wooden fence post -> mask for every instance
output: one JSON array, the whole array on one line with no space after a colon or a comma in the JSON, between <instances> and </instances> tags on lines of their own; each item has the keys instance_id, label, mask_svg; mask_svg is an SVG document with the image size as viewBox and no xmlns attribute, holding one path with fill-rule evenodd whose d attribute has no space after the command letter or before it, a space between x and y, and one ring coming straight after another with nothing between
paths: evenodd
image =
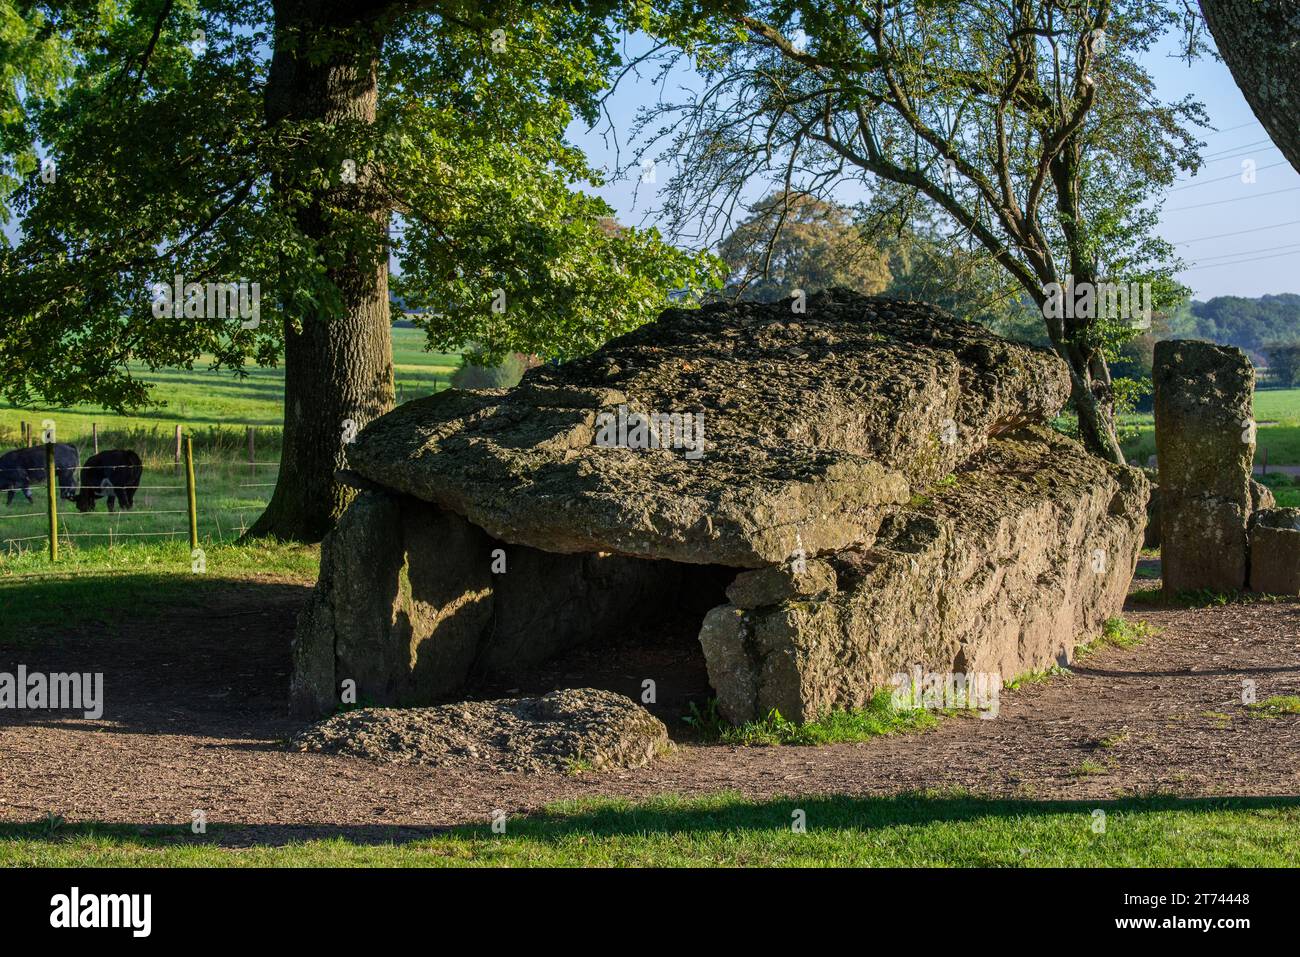
<instances>
[{"instance_id":1,"label":"wooden fence post","mask_svg":"<svg viewBox=\"0 0 1300 957\"><path fill-rule=\"evenodd\" d=\"M92 423L92 433L94 454L99 454L99 440L98 427L97 423Z\"/></svg>"},{"instance_id":2,"label":"wooden fence post","mask_svg":"<svg viewBox=\"0 0 1300 957\"><path fill-rule=\"evenodd\" d=\"M35 445L34 438L34 431L30 422L25 422L26 436L26 443L27 447L31 447Z\"/></svg>"},{"instance_id":3,"label":"wooden fence post","mask_svg":"<svg viewBox=\"0 0 1300 957\"><path fill-rule=\"evenodd\" d=\"M195 481L192 446L192 439L186 436L185 443L186 480L187 488L190 543L192 550L198 548L197 514Z\"/></svg>"},{"instance_id":4,"label":"wooden fence post","mask_svg":"<svg viewBox=\"0 0 1300 957\"><path fill-rule=\"evenodd\" d=\"M175 427L175 447L174 466L176 471L179 472L181 463L182 449L182 426L178 423Z\"/></svg>"},{"instance_id":5,"label":"wooden fence post","mask_svg":"<svg viewBox=\"0 0 1300 957\"><path fill-rule=\"evenodd\" d=\"M255 473L255 428L252 426L247 426L248 461L250 465L250 471Z\"/></svg>"},{"instance_id":6,"label":"wooden fence post","mask_svg":"<svg viewBox=\"0 0 1300 957\"><path fill-rule=\"evenodd\" d=\"M54 443L48 441L45 445L45 453L47 477L47 510L49 537L49 557L52 562L58 560L58 527L57 504L57 479L55 469L55 456Z\"/></svg>"}]
</instances>

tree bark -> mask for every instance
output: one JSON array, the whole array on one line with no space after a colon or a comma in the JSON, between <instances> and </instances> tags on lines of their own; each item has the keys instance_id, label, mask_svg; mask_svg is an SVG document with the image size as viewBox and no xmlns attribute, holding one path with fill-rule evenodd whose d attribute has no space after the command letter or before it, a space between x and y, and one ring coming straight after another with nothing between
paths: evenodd
<instances>
[{"instance_id":1,"label":"tree bark","mask_svg":"<svg viewBox=\"0 0 1300 957\"><path fill-rule=\"evenodd\" d=\"M393 407L393 382L387 253L381 244L341 238L345 229L331 209L347 208L370 219L381 236L391 213L371 171L358 164L354 183L320 184L320 173L310 161L272 176L272 200L291 203L298 228L321 249L343 249L327 276L338 288L342 310L285 317L285 384L283 441L278 481L269 504L247 535L316 542L332 527L354 493L334 480L335 470L346 466L346 442L351 432ZM378 103L376 70L383 36L374 21L359 20L344 3L280 0L276 4L275 46L266 96L267 126L290 122L374 125Z\"/></svg>"},{"instance_id":2,"label":"tree bark","mask_svg":"<svg viewBox=\"0 0 1300 957\"><path fill-rule=\"evenodd\" d=\"M1125 461L1117 437L1114 393L1108 364L1095 334L1096 319L1066 316L1059 324L1048 323L1049 333L1055 348L1068 365L1071 379L1071 397L1076 411L1080 441L1090 453L1121 466ZM1079 226L1084 217L1081 200L1081 176L1083 145L1080 133L1076 131L1065 141L1060 151L1050 162L1049 172L1056 194L1062 230L1066 238L1071 284L1068 295L1073 297L1076 289L1097 288L1096 269L1084 251L1086 245Z\"/></svg>"},{"instance_id":3,"label":"tree bark","mask_svg":"<svg viewBox=\"0 0 1300 957\"><path fill-rule=\"evenodd\" d=\"M1200 6L1217 47L1245 98L1271 138L1294 168L1300 172L1300 3L1295 0L1201 0Z\"/></svg>"}]
</instances>

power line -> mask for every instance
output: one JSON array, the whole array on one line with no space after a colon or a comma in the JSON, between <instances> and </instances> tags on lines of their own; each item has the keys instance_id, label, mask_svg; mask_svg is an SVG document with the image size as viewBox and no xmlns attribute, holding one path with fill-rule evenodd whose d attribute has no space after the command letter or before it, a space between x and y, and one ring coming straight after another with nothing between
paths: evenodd
<instances>
[{"instance_id":1,"label":"power line","mask_svg":"<svg viewBox=\"0 0 1300 957\"><path fill-rule=\"evenodd\" d=\"M1295 251L1280 253L1255 259L1250 259L1230 262L1214 263L1204 266L1197 266L1189 267L1188 271L1192 271L1196 269L1208 269L1231 265L1240 265L1245 263L1300 255L1300 250Z\"/></svg>"},{"instance_id":2,"label":"power line","mask_svg":"<svg viewBox=\"0 0 1300 957\"><path fill-rule=\"evenodd\" d=\"M1214 239L1230 237L1279 228L1292 225L1300 225L1300 219L1287 222L1232 232L1214 235L1187 240L1174 242L1172 245L1185 245Z\"/></svg>"},{"instance_id":3,"label":"power line","mask_svg":"<svg viewBox=\"0 0 1300 957\"><path fill-rule=\"evenodd\" d=\"M1254 125L1260 125L1260 121L1256 119L1236 126L1213 131L1206 134L1206 138L1241 129Z\"/></svg>"},{"instance_id":4,"label":"power line","mask_svg":"<svg viewBox=\"0 0 1300 957\"><path fill-rule=\"evenodd\" d=\"M1280 150L1276 145L1267 146L1243 149L1242 152L1219 156L1214 159L1206 162L1218 162L1236 159L1243 157L1251 157L1262 153Z\"/></svg>"},{"instance_id":5,"label":"power line","mask_svg":"<svg viewBox=\"0 0 1300 957\"><path fill-rule=\"evenodd\" d=\"M1271 139L1265 138L1260 140L1227 148L1214 153L1208 154L1201 158L1206 161L1218 158L1223 158L1225 154L1234 152L1238 150L1248 149L1267 144L1271 144Z\"/></svg>"},{"instance_id":6,"label":"power line","mask_svg":"<svg viewBox=\"0 0 1300 957\"><path fill-rule=\"evenodd\" d=\"M1207 180L1192 182L1182 186L1172 188L1169 192L1174 192L1221 181L1238 178L1241 174L1235 173ZM1284 161L1279 162L1256 168L1255 172L1258 172L1289 164Z\"/></svg>"},{"instance_id":7,"label":"power line","mask_svg":"<svg viewBox=\"0 0 1300 957\"><path fill-rule=\"evenodd\" d=\"M1203 257L1198 261L1198 263L1210 260L1230 258L1237 256L1247 256L1262 253L1272 252L1278 250L1300 248L1300 243L1294 243L1290 244L1285 244L1272 247L1267 247L1251 251L1242 251Z\"/></svg>"},{"instance_id":8,"label":"power line","mask_svg":"<svg viewBox=\"0 0 1300 957\"><path fill-rule=\"evenodd\" d=\"M1245 200L1261 198L1300 190L1299 186L1245 196L1244 196L1174 208L1166 211L1170 212L1190 210Z\"/></svg>"}]
</instances>

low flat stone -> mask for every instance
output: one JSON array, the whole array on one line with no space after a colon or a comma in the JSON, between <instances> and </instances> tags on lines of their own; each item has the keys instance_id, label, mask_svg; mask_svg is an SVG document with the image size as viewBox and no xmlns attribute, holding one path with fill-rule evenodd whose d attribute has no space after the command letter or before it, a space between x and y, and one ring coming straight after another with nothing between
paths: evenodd
<instances>
[{"instance_id":1,"label":"low flat stone","mask_svg":"<svg viewBox=\"0 0 1300 957\"><path fill-rule=\"evenodd\" d=\"M290 740L293 749L355 756L383 762L454 766L490 767L495 770L537 773L585 769L640 768L673 749L666 726L642 707L621 695L597 689L565 689L537 697L464 702L423 708L364 708L340 713L311 726Z\"/></svg>"}]
</instances>

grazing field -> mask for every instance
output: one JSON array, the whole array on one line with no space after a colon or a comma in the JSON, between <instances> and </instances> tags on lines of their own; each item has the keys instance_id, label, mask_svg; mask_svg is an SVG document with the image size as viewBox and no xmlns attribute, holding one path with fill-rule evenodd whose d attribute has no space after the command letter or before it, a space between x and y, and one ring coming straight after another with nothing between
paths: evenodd
<instances>
[{"instance_id":1,"label":"grazing field","mask_svg":"<svg viewBox=\"0 0 1300 957\"><path fill-rule=\"evenodd\" d=\"M1257 425L1257 445L1256 464L1261 465L1267 456L1268 465L1300 465L1300 389L1258 390L1255 395L1254 414ZM1137 432L1122 443L1126 457L1143 465L1155 454L1154 423L1152 413L1127 416L1121 425Z\"/></svg>"},{"instance_id":2,"label":"grazing field","mask_svg":"<svg viewBox=\"0 0 1300 957\"><path fill-rule=\"evenodd\" d=\"M132 512L109 514L102 500L94 512L79 514L71 502L60 501L60 542L67 547L87 547L153 539L185 541L188 531L185 478L175 462L175 427L180 424L194 445L199 537L203 544L237 539L263 509L273 487L278 469L283 396L283 369L252 368L241 378L224 371L171 369L140 373L141 378L154 384L160 406L118 416L92 405L21 410L0 402L0 449L21 445L21 422L28 422L39 431L45 419L54 423L57 440L78 445L83 463L92 453L92 423L99 426L99 449L126 448L138 452L144 464L144 473ZM412 328L393 329L395 374L401 399L410 400L446 388L460 356L425 352L423 332ZM44 550L48 539L44 488L34 490L30 505L18 493L9 507L0 507L0 560L26 550ZM247 427L255 428L253 458L249 460Z\"/></svg>"}]
</instances>

